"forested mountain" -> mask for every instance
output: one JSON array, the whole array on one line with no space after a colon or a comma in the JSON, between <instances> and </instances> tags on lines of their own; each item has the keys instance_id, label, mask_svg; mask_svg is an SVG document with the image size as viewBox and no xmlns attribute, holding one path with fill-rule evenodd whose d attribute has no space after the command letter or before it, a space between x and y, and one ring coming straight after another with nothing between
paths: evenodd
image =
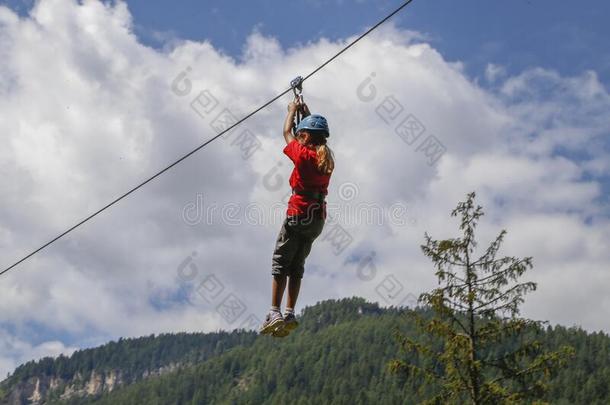
<instances>
[{"instance_id":1,"label":"forested mountain","mask_svg":"<svg viewBox=\"0 0 610 405\"><path fill-rule=\"evenodd\" d=\"M414 333L415 327L402 308L381 308L360 298L323 301L302 311L300 327L285 339L276 339L245 330L202 334L168 334L132 339L120 339L97 348L78 351L71 356L26 363L0 384L0 404L204 404L208 403L231 404L331 404L412 404L423 398L426 393L416 393L420 381L390 374L387 365L391 359L405 358L392 334L397 327L403 333ZM576 357L551 380L547 401L553 404L610 404L610 337L602 333L587 333L579 328L547 327L540 339L551 350L567 343L576 349Z\"/></svg>"}]
</instances>

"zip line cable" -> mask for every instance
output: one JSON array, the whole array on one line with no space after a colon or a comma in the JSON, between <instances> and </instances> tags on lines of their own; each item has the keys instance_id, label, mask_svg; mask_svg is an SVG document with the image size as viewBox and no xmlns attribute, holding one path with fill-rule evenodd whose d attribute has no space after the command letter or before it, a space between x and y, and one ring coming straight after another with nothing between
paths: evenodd
<instances>
[{"instance_id":1,"label":"zip line cable","mask_svg":"<svg viewBox=\"0 0 610 405\"><path fill-rule=\"evenodd\" d=\"M0 272L0 277L6 273L67 234L115 204L140 188L183 161L215 140L274 102L292 90L292 87L285 90L233 124L205 142L142 182L101 208L38 248L14 263ZM357 38L302 79L303 82L315 74L366 36L411 3L414 0L407 0L400 6L362 34Z\"/></svg>"}]
</instances>

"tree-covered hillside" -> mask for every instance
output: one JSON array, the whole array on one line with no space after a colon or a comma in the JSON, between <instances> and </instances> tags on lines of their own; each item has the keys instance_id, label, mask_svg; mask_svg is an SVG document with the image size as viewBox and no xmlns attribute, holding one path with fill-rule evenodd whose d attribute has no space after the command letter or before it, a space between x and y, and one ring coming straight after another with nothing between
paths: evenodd
<instances>
[{"instance_id":1,"label":"tree-covered hillside","mask_svg":"<svg viewBox=\"0 0 610 405\"><path fill-rule=\"evenodd\" d=\"M35 385L35 381L56 378L53 386L36 403L90 404L255 404L259 403L280 404L290 403L301 404L412 404L421 399L424 393L415 394L420 381L389 373L387 365L390 360L404 357L393 335L395 327L404 333L412 333L416 330L403 309L383 309L360 298L325 301L303 310L300 327L285 339L276 339L246 331L227 333L162 335L136 339L123 339L98 348L81 351L68 358L48 359L23 365L8 379L2 382L3 404L34 403L31 393L22 390L26 384ZM545 330L541 339L550 350L568 343L576 349L576 358L553 379L547 400L554 404L610 404L610 337L601 333L588 333L576 328L550 327ZM92 387L92 375L107 377L111 373L122 376L123 383L108 385L102 377L98 390L86 390ZM24 395L18 399L14 394L21 390ZM166 372L156 372L164 367Z\"/></svg>"}]
</instances>

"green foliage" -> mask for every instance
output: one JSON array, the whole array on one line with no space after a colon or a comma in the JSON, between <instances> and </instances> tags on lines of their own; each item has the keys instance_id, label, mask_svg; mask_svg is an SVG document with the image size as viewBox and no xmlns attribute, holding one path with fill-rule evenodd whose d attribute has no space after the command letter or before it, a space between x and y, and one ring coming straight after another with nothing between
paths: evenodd
<instances>
[{"instance_id":1,"label":"green foliage","mask_svg":"<svg viewBox=\"0 0 610 405\"><path fill-rule=\"evenodd\" d=\"M393 404L402 403L403 399L412 397L413 387L394 377L384 365L397 353L397 348L393 341L391 331L399 326L404 311L396 309L382 310L375 304L367 303L360 298L326 302L304 310L300 327L288 337L281 340L263 336L250 347L238 347L223 355L211 359L196 366L130 386L100 398L82 402L75 400L73 404L89 403L104 404L158 403L193 404L217 403L230 404L256 404L260 403L279 404L291 403L304 404L334 403L341 404Z\"/></svg>"},{"instance_id":2,"label":"green foliage","mask_svg":"<svg viewBox=\"0 0 610 405\"><path fill-rule=\"evenodd\" d=\"M518 283L518 279L532 266L532 258L496 257L506 233L504 229L478 258L473 257L476 249L475 229L479 219L483 214L482 207L474 205L475 193L471 194L452 211L452 216L460 216L461 237L437 241L426 234L422 251L433 261L440 287L420 296L420 302L433 311L433 316L423 316L414 310L410 313L423 336L414 338L397 335L402 347L420 361L393 360L390 364L392 371L425 379L421 389L434 387L433 392L423 403L515 404L525 401L540 401L547 391L550 377L574 355L574 349L566 345L552 351L546 349L541 340L544 323L518 317L520 304L524 301L524 295L536 289L536 284L531 282Z\"/></svg>"},{"instance_id":3,"label":"green foliage","mask_svg":"<svg viewBox=\"0 0 610 405\"><path fill-rule=\"evenodd\" d=\"M100 396L59 401L59 392L49 399L48 404L160 404L287 404L413 404L425 400L438 391L438 385L426 384L421 376L394 375L387 367L388 362L400 355L400 348L394 340L394 334L417 334L416 321L408 317L406 309L382 308L359 297L339 300L328 300L307 308L302 312L300 326L288 338L276 339L244 331L225 332L206 334L181 334L120 340L89 351L87 356L79 355L48 361L28 363L29 375L24 368L20 373L24 381L39 376L44 370L57 370L61 361L68 370L77 369L82 362L97 371L131 369L138 374L145 368L139 369L134 365L187 363L187 359L199 359L181 369L159 376L140 379L109 393ZM554 350L566 344L576 347L577 355L566 367L550 378L544 400L554 404L607 404L610 397L608 384L610 373L610 337L602 333L590 334L580 329L559 327L527 332L537 336L544 350ZM407 353L401 360L423 367L432 364L433 360ZM419 336L420 341L439 349L443 341L424 333ZM436 315L431 309L419 308L416 313L429 320ZM8 394L21 380L6 380L3 386ZM496 349L499 354L511 347L513 343L502 342Z\"/></svg>"},{"instance_id":4,"label":"green foliage","mask_svg":"<svg viewBox=\"0 0 610 405\"><path fill-rule=\"evenodd\" d=\"M49 357L36 361L31 361L18 367L13 374L0 384L0 389L7 391L35 377L55 377L72 381L82 387L94 371L98 374L106 374L112 371L120 370L123 379L127 384L139 381L146 373L175 364L195 364L214 356L217 356L236 346L248 347L257 338L256 333L236 330L232 332L222 332L205 334L193 333L164 334L131 339L120 339L97 348L77 351L71 357L61 356L55 359Z\"/></svg>"}]
</instances>

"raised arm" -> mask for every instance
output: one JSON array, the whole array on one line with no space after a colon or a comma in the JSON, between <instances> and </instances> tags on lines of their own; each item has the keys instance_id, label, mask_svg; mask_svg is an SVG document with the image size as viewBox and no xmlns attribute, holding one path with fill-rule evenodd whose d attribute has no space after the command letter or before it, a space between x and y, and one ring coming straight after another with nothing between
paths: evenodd
<instances>
[{"instance_id":1,"label":"raised arm","mask_svg":"<svg viewBox=\"0 0 610 405\"><path fill-rule=\"evenodd\" d=\"M300 109L303 118L311 115L310 111L306 103L300 103L300 99L296 98L295 101L288 103L288 113L285 120L283 133L287 144L291 141L295 139L292 133L292 129L294 124L294 117L298 109Z\"/></svg>"},{"instance_id":2,"label":"raised arm","mask_svg":"<svg viewBox=\"0 0 610 405\"><path fill-rule=\"evenodd\" d=\"M288 112L284 123L283 134L287 145L291 141L295 139L292 130L294 123L294 117L296 113L298 107L297 103L293 101L288 104Z\"/></svg>"}]
</instances>

